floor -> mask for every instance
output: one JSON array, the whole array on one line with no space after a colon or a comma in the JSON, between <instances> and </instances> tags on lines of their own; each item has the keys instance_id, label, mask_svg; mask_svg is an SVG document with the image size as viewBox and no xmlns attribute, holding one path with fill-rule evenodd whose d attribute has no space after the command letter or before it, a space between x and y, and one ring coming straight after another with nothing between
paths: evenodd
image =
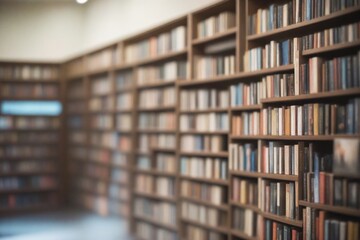
<instances>
[{"instance_id":1,"label":"floor","mask_svg":"<svg viewBox=\"0 0 360 240\"><path fill-rule=\"evenodd\" d=\"M50 212L33 214L29 214L21 216L4 217L0 216L0 239L3 240L129 240L131 239L127 233L127 226L125 221L117 217L102 217L94 213L80 210L67 209L65 210L58 210Z\"/></svg>"}]
</instances>

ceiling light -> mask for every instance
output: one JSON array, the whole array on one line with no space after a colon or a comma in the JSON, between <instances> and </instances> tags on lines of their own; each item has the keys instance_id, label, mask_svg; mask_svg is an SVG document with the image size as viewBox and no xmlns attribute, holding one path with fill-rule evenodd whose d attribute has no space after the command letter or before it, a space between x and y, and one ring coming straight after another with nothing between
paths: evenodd
<instances>
[{"instance_id":1,"label":"ceiling light","mask_svg":"<svg viewBox=\"0 0 360 240\"><path fill-rule=\"evenodd\" d=\"M86 3L88 1L86 0L76 0L77 3L82 4Z\"/></svg>"}]
</instances>

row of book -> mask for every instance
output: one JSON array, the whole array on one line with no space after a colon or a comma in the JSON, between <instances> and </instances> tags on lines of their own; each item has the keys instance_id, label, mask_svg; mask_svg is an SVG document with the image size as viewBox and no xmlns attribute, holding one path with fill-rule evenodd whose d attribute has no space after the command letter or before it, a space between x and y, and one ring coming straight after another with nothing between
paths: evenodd
<instances>
[{"instance_id":1,"label":"row of book","mask_svg":"<svg viewBox=\"0 0 360 240\"><path fill-rule=\"evenodd\" d=\"M172 204L165 202L158 202L153 200L142 198L137 198L134 200L135 218L137 216L151 219L158 222L169 225L175 226L177 221L176 206Z\"/></svg>"},{"instance_id":2,"label":"row of book","mask_svg":"<svg viewBox=\"0 0 360 240\"><path fill-rule=\"evenodd\" d=\"M175 182L174 179L166 177L155 177L150 175L144 174L137 174L135 178L135 188L137 192L144 193L152 194L154 193L158 195L159 196L170 197L174 197L176 194Z\"/></svg>"},{"instance_id":3,"label":"row of book","mask_svg":"<svg viewBox=\"0 0 360 240\"><path fill-rule=\"evenodd\" d=\"M360 98L354 98L356 99L351 99L345 104L333 104L313 103L302 105L294 105L277 108L270 107L262 110L262 131L264 135L292 135L290 136L315 135L342 134L358 134L360 130L358 115L360 108Z\"/></svg>"},{"instance_id":4,"label":"row of book","mask_svg":"<svg viewBox=\"0 0 360 240\"><path fill-rule=\"evenodd\" d=\"M51 193L30 193L8 194L2 194L0 197L0 208L3 209L23 208L30 207L39 207L44 206L45 203L47 206L56 205L57 203L57 193L53 193L49 192Z\"/></svg>"},{"instance_id":5,"label":"row of book","mask_svg":"<svg viewBox=\"0 0 360 240\"><path fill-rule=\"evenodd\" d=\"M140 134L139 137L139 144L138 142L139 151L144 152L148 152L148 153L154 148L160 148L175 149L176 139L174 134L166 134L162 133L160 134Z\"/></svg>"},{"instance_id":6,"label":"row of book","mask_svg":"<svg viewBox=\"0 0 360 240\"><path fill-rule=\"evenodd\" d=\"M74 191L76 191L93 192L99 195L106 195L107 193L107 182L99 180L96 180L84 177L78 176L80 177L77 177L73 180L72 181L74 185Z\"/></svg>"},{"instance_id":7,"label":"row of book","mask_svg":"<svg viewBox=\"0 0 360 240\"><path fill-rule=\"evenodd\" d=\"M296 144L286 144L282 142L275 142L271 141L261 146L261 154L262 156L260 162L260 171L264 173L294 175L298 176L299 174L300 163L302 159L300 154L304 151L304 147L302 143Z\"/></svg>"},{"instance_id":8,"label":"row of book","mask_svg":"<svg viewBox=\"0 0 360 240\"><path fill-rule=\"evenodd\" d=\"M157 89L150 89L142 91L139 94L139 107L142 108L153 108L171 106L175 106L176 100L176 92L174 87L165 87L167 88Z\"/></svg>"},{"instance_id":9,"label":"row of book","mask_svg":"<svg viewBox=\"0 0 360 240\"><path fill-rule=\"evenodd\" d=\"M100 76L95 77L97 78L91 79L91 93L94 95L99 95L108 94L111 92L112 86L108 75L104 75Z\"/></svg>"},{"instance_id":10,"label":"row of book","mask_svg":"<svg viewBox=\"0 0 360 240\"><path fill-rule=\"evenodd\" d=\"M115 83L116 81L116 90L119 91L130 90L130 89L133 85L133 74L132 70L125 70L117 73Z\"/></svg>"},{"instance_id":11,"label":"row of book","mask_svg":"<svg viewBox=\"0 0 360 240\"><path fill-rule=\"evenodd\" d=\"M257 91L258 95L258 99L261 98L259 99L292 96L297 95L305 93L302 87L300 91L300 87L302 85L297 81L295 82L294 74L290 73L286 73L288 74L280 74L268 75L264 77L262 77L262 81L259 84L260 89ZM303 82L302 78L299 82ZM260 101L256 102L260 103Z\"/></svg>"},{"instance_id":12,"label":"row of book","mask_svg":"<svg viewBox=\"0 0 360 240\"><path fill-rule=\"evenodd\" d=\"M146 155L141 155L139 154L136 158L136 168L140 170L150 170L152 169L152 165L153 165L152 161L150 157Z\"/></svg>"},{"instance_id":13,"label":"row of book","mask_svg":"<svg viewBox=\"0 0 360 240\"><path fill-rule=\"evenodd\" d=\"M139 119L138 125L139 129L146 129L144 130L151 129L161 129L172 130L176 128L176 117L174 113L172 112L163 112L159 113L140 113L139 116L138 121Z\"/></svg>"},{"instance_id":14,"label":"row of book","mask_svg":"<svg viewBox=\"0 0 360 240\"><path fill-rule=\"evenodd\" d=\"M70 167L71 173L76 174L82 173L80 174L84 177L94 178L96 179L105 181L106 180L109 178L109 169L107 166L103 166L89 163L85 164L85 162L81 163L82 162L72 162L70 165Z\"/></svg>"},{"instance_id":15,"label":"row of book","mask_svg":"<svg viewBox=\"0 0 360 240\"><path fill-rule=\"evenodd\" d=\"M59 135L58 133L50 132L28 132L24 133L20 132L1 132L0 135L0 143L22 143L20 144L32 143L35 141L40 143L56 143L59 139Z\"/></svg>"},{"instance_id":16,"label":"row of book","mask_svg":"<svg viewBox=\"0 0 360 240\"><path fill-rule=\"evenodd\" d=\"M327 15L348 8L359 5L359 2L356 0L345 1L329 0L293 0L286 3L278 4L271 4L265 8L258 8L255 13L251 14L249 17L249 34L258 34L274 30L275 29L281 28L297 23L313 19Z\"/></svg>"},{"instance_id":17,"label":"row of book","mask_svg":"<svg viewBox=\"0 0 360 240\"><path fill-rule=\"evenodd\" d=\"M37 98L46 97L51 98L55 98L59 96L59 90L58 86L52 85L38 84L29 86L27 85L21 85L5 84L1 86L1 88L0 93L2 97L16 97L21 98L19 97L26 98L24 97L32 98L39 97Z\"/></svg>"},{"instance_id":18,"label":"row of book","mask_svg":"<svg viewBox=\"0 0 360 240\"><path fill-rule=\"evenodd\" d=\"M240 144L236 143L230 143L229 146L229 169L232 170L236 171L257 172L258 170L258 157L257 144L251 143Z\"/></svg>"},{"instance_id":19,"label":"row of book","mask_svg":"<svg viewBox=\"0 0 360 240\"><path fill-rule=\"evenodd\" d=\"M314 57L309 59L307 63L302 64L300 67L300 93L303 94L325 92L330 91L343 90L360 87L360 82L359 78L360 74L358 67L360 62L360 51L358 51L356 55L352 55L348 56L338 57L328 60L324 60L319 57Z\"/></svg>"},{"instance_id":20,"label":"row of book","mask_svg":"<svg viewBox=\"0 0 360 240\"><path fill-rule=\"evenodd\" d=\"M85 101L81 100L72 100L71 102L70 100L66 110L70 115L73 114L73 115L85 113L86 108L87 106ZM96 108L92 110L95 110L99 108Z\"/></svg>"},{"instance_id":21,"label":"row of book","mask_svg":"<svg viewBox=\"0 0 360 240\"><path fill-rule=\"evenodd\" d=\"M273 41L263 46L252 48L245 53L244 60L244 67L245 71L254 71L282 66L292 64L294 60L294 49L296 50L298 45L295 37L295 40L291 39L284 40L279 42Z\"/></svg>"},{"instance_id":22,"label":"row of book","mask_svg":"<svg viewBox=\"0 0 360 240\"><path fill-rule=\"evenodd\" d=\"M183 50L186 48L187 40L186 42L187 34L186 35L187 28L184 26L179 26L174 28L167 32L164 32L156 36L146 39L139 41L140 42L130 44L125 47L125 62L129 63L141 60L166 54Z\"/></svg>"},{"instance_id":23,"label":"row of book","mask_svg":"<svg viewBox=\"0 0 360 240\"><path fill-rule=\"evenodd\" d=\"M112 183L111 183L108 188L108 196L113 199L116 200L124 201L128 201L130 198L130 192L129 188L120 186L118 184Z\"/></svg>"},{"instance_id":24,"label":"row of book","mask_svg":"<svg viewBox=\"0 0 360 240\"><path fill-rule=\"evenodd\" d=\"M71 62L65 65L66 76L69 77L80 77L81 74L84 74L84 69L85 71L84 65L83 58L78 58L71 61Z\"/></svg>"},{"instance_id":25,"label":"row of book","mask_svg":"<svg viewBox=\"0 0 360 240\"><path fill-rule=\"evenodd\" d=\"M128 184L130 180L129 173L127 170L116 168L115 169L113 168L110 173L110 179L109 179L112 183L116 183L119 184L124 185Z\"/></svg>"},{"instance_id":26,"label":"row of book","mask_svg":"<svg viewBox=\"0 0 360 240\"><path fill-rule=\"evenodd\" d=\"M129 155L125 153L126 154L119 152L113 152L111 158L111 165L114 166L120 167L124 166L128 166L130 161Z\"/></svg>"},{"instance_id":27,"label":"row of book","mask_svg":"<svg viewBox=\"0 0 360 240\"><path fill-rule=\"evenodd\" d=\"M88 149L88 158L89 164L92 160L92 162L107 163L107 165L110 161L111 157L111 151L107 149L95 148L90 147L90 149Z\"/></svg>"},{"instance_id":28,"label":"row of book","mask_svg":"<svg viewBox=\"0 0 360 240\"><path fill-rule=\"evenodd\" d=\"M67 96L69 99L80 98L84 97L85 95L85 90L84 83L80 80L81 81L76 81L69 83L69 87L67 89Z\"/></svg>"},{"instance_id":29,"label":"row of book","mask_svg":"<svg viewBox=\"0 0 360 240\"><path fill-rule=\"evenodd\" d=\"M20 158L24 157L25 158L30 157L34 158L41 157L53 157L57 152L57 147L37 146L29 146L13 145L10 145L6 146L2 146L0 149L0 157L7 157L12 158L12 157L16 158Z\"/></svg>"},{"instance_id":30,"label":"row of book","mask_svg":"<svg viewBox=\"0 0 360 240\"><path fill-rule=\"evenodd\" d=\"M81 192L76 192L76 194L74 194L74 200L76 204L86 208L94 211L100 215L103 216L107 215L109 212L109 202L107 197L102 196L98 196L91 193Z\"/></svg>"},{"instance_id":31,"label":"row of book","mask_svg":"<svg viewBox=\"0 0 360 240\"><path fill-rule=\"evenodd\" d=\"M229 95L227 89L211 88L207 88L205 89L191 89L181 90L180 95L180 106L181 110L187 111L196 110L201 110L221 108L227 108L229 104Z\"/></svg>"},{"instance_id":32,"label":"row of book","mask_svg":"<svg viewBox=\"0 0 360 240\"><path fill-rule=\"evenodd\" d=\"M88 152L86 147L78 146L74 145L70 145L69 148L69 155L72 159L77 160L86 160L87 156L88 156Z\"/></svg>"},{"instance_id":33,"label":"row of book","mask_svg":"<svg viewBox=\"0 0 360 240\"><path fill-rule=\"evenodd\" d=\"M60 121L58 118L36 117L19 117L5 116L1 116L0 119L0 129L35 129L33 130L40 129L55 129L59 127L60 125Z\"/></svg>"},{"instance_id":34,"label":"row of book","mask_svg":"<svg viewBox=\"0 0 360 240\"><path fill-rule=\"evenodd\" d=\"M32 188L52 188L56 187L57 183L57 181L54 177L50 176L44 176L36 175L38 176L34 176L10 177L4 177L0 178L0 189L3 190L21 189Z\"/></svg>"},{"instance_id":35,"label":"row of book","mask_svg":"<svg viewBox=\"0 0 360 240\"><path fill-rule=\"evenodd\" d=\"M360 209L360 185L358 182L354 181L344 178L336 178L333 174L320 171L312 172L304 173L304 187L303 191L304 199L309 202L338 206Z\"/></svg>"},{"instance_id":36,"label":"row of book","mask_svg":"<svg viewBox=\"0 0 360 240\"><path fill-rule=\"evenodd\" d=\"M259 231L259 235L260 239L272 240L283 239L295 240L299 239L303 239L303 233L301 229L285 224L275 221L267 219L263 219L259 227L258 226Z\"/></svg>"},{"instance_id":37,"label":"row of book","mask_svg":"<svg viewBox=\"0 0 360 240\"><path fill-rule=\"evenodd\" d=\"M56 80L59 76L59 69L57 66L45 65L35 65L37 64L31 65L27 64L23 65L5 65L5 64L0 66L0 79L5 80L25 80L23 81L30 80Z\"/></svg>"},{"instance_id":38,"label":"row of book","mask_svg":"<svg viewBox=\"0 0 360 240\"><path fill-rule=\"evenodd\" d=\"M177 234L173 232L166 229L160 228L157 227L142 221L137 221L135 226L136 230L135 231L137 236L142 239L150 240L154 239L161 240L177 240L178 238Z\"/></svg>"},{"instance_id":39,"label":"row of book","mask_svg":"<svg viewBox=\"0 0 360 240\"><path fill-rule=\"evenodd\" d=\"M227 131L229 128L228 114L226 113L206 113L202 114L184 114L180 115L180 130L183 131L208 131L212 132L219 131Z\"/></svg>"},{"instance_id":40,"label":"row of book","mask_svg":"<svg viewBox=\"0 0 360 240\"><path fill-rule=\"evenodd\" d=\"M105 49L90 55L86 59L85 65L87 72L89 72L97 70L111 67L113 63L120 63L121 55L121 53L120 48L110 49L112 48L109 48Z\"/></svg>"},{"instance_id":41,"label":"row of book","mask_svg":"<svg viewBox=\"0 0 360 240\"><path fill-rule=\"evenodd\" d=\"M303 208L303 215L304 223L303 232L304 240L317 239L321 240L340 239L347 239L352 240L359 239L360 235L359 231L360 223L357 219L344 219L341 215L337 216L336 215L332 216L328 213L324 211L318 210L309 207Z\"/></svg>"},{"instance_id":42,"label":"row of book","mask_svg":"<svg viewBox=\"0 0 360 240\"><path fill-rule=\"evenodd\" d=\"M301 219L300 208L299 210L298 199L297 187L297 183L291 182L278 181L266 180L262 179L259 183L259 207L262 211L267 212L288 218L293 219Z\"/></svg>"},{"instance_id":43,"label":"row of book","mask_svg":"<svg viewBox=\"0 0 360 240\"><path fill-rule=\"evenodd\" d=\"M250 237L256 237L257 235L257 229L258 223L260 219L258 221L257 214L257 213L250 209L239 208L235 208L233 212L233 227L238 231L245 234Z\"/></svg>"},{"instance_id":44,"label":"row of book","mask_svg":"<svg viewBox=\"0 0 360 240\"><path fill-rule=\"evenodd\" d=\"M231 28L235 27L236 24L235 19L235 12L225 11L223 12L222 12L217 15L212 16L198 22L197 27L197 37L200 38L209 37L219 33L221 33Z\"/></svg>"},{"instance_id":45,"label":"row of book","mask_svg":"<svg viewBox=\"0 0 360 240\"><path fill-rule=\"evenodd\" d=\"M353 23L336 27L326 29L322 31L317 32L302 37L302 49L305 50L331 46L338 44L346 43L351 42L358 41L360 38L360 31L359 33L360 26L360 22L355 22L357 23Z\"/></svg>"},{"instance_id":46,"label":"row of book","mask_svg":"<svg viewBox=\"0 0 360 240\"><path fill-rule=\"evenodd\" d=\"M114 120L112 116L110 115L102 114L100 115L92 115L90 119L90 125L92 128L103 129L111 129L114 125Z\"/></svg>"},{"instance_id":47,"label":"row of book","mask_svg":"<svg viewBox=\"0 0 360 240\"><path fill-rule=\"evenodd\" d=\"M232 122L232 134L237 136L242 135L259 135L261 131L259 124L260 124L261 117L261 113L257 111L252 111L254 112L242 112L238 115L233 115L231 120Z\"/></svg>"},{"instance_id":48,"label":"row of book","mask_svg":"<svg viewBox=\"0 0 360 240\"><path fill-rule=\"evenodd\" d=\"M225 227L226 225L227 219L227 215L226 213L215 208L209 207L202 205L186 201L182 201L181 206L181 216L186 220L194 221L203 224L210 225L208 226Z\"/></svg>"},{"instance_id":49,"label":"row of book","mask_svg":"<svg viewBox=\"0 0 360 240\"><path fill-rule=\"evenodd\" d=\"M196 56L195 60L196 74L196 78L199 79L203 79L224 75L230 75L235 73L235 55L230 54L228 55L212 55Z\"/></svg>"},{"instance_id":50,"label":"row of book","mask_svg":"<svg viewBox=\"0 0 360 240\"><path fill-rule=\"evenodd\" d=\"M225 188L221 186L208 184L206 183L195 182L186 180L182 180L181 183L180 188L181 196L187 199L193 199L201 201L208 202L215 205L221 205L226 204L227 200L227 192Z\"/></svg>"},{"instance_id":51,"label":"row of book","mask_svg":"<svg viewBox=\"0 0 360 240\"><path fill-rule=\"evenodd\" d=\"M130 131L132 127L132 121L131 114L120 113L122 114L116 114L116 126L115 126L118 131L122 131L127 132L125 131Z\"/></svg>"},{"instance_id":52,"label":"row of book","mask_svg":"<svg viewBox=\"0 0 360 240\"><path fill-rule=\"evenodd\" d=\"M89 137L90 141L90 144L94 146L102 146L108 148L116 149L117 147L122 145L121 142L125 140L122 140L122 138L126 136L124 136L114 132L91 132Z\"/></svg>"},{"instance_id":53,"label":"row of book","mask_svg":"<svg viewBox=\"0 0 360 240\"><path fill-rule=\"evenodd\" d=\"M124 204L123 202L119 202L118 200L110 198L108 201L108 209L109 213L115 215L126 218L129 216L130 209L128 206L128 204Z\"/></svg>"},{"instance_id":54,"label":"row of book","mask_svg":"<svg viewBox=\"0 0 360 240\"><path fill-rule=\"evenodd\" d=\"M181 157L180 162L180 173L184 176L188 176L198 178L217 179L226 180L228 175L227 166L227 160L220 158L212 158L190 157Z\"/></svg>"},{"instance_id":55,"label":"row of book","mask_svg":"<svg viewBox=\"0 0 360 240\"><path fill-rule=\"evenodd\" d=\"M114 105L115 101L114 101L113 97L109 96L103 96L105 97L101 97L91 98L88 103L90 113L92 111L110 111L114 109ZM81 112L82 109L78 109L81 110L78 112ZM80 102L78 103L82 103L84 102ZM71 103L70 105L72 105Z\"/></svg>"},{"instance_id":56,"label":"row of book","mask_svg":"<svg viewBox=\"0 0 360 240\"><path fill-rule=\"evenodd\" d=\"M121 111L122 110L131 110L131 109L133 105L133 101L134 103L133 97L131 93L127 92L128 93L122 93L117 95L116 98L116 109Z\"/></svg>"},{"instance_id":57,"label":"row of book","mask_svg":"<svg viewBox=\"0 0 360 240\"><path fill-rule=\"evenodd\" d=\"M258 206L258 188L257 179L248 179L236 177L235 177L230 181L232 181L231 194L232 201L245 205Z\"/></svg>"},{"instance_id":58,"label":"row of book","mask_svg":"<svg viewBox=\"0 0 360 240\"><path fill-rule=\"evenodd\" d=\"M155 169L162 172L171 173L175 173L176 169L177 169L176 164L175 156L174 154L162 153L157 153L155 157Z\"/></svg>"},{"instance_id":59,"label":"row of book","mask_svg":"<svg viewBox=\"0 0 360 240\"><path fill-rule=\"evenodd\" d=\"M207 135L182 135L180 141L180 147L181 151L190 152L207 152L216 153L227 152L227 136L223 136L215 135L211 136Z\"/></svg>"},{"instance_id":60,"label":"row of book","mask_svg":"<svg viewBox=\"0 0 360 240\"><path fill-rule=\"evenodd\" d=\"M242 82L237 84L233 85L230 86L230 94L231 98L230 100L231 106L244 106L260 104L260 99L264 98L265 94L263 91L262 82L259 82L243 83Z\"/></svg>"},{"instance_id":61,"label":"row of book","mask_svg":"<svg viewBox=\"0 0 360 240\"><path fill-rule=\"evenodd\" d=\"M187 61L183 60L179 60L177 61L172 61L156 65L142 66L137 69L137 82L139 86L148 85L161 82L171 82L173 81L187 79L188 67Z\"/></svg>"},{"instance_id":62,"label":"row of book","mask_svg":"<svg viewBox=\"0 0 360 240\"><path fill-rule=\"evenodd\" d=\"M248 16L249 25L248 34L253 35L262 33L276 29L285 27L295 23L299 22L298 15L294 11L295 5L297 8L300 1L302 0L291 0L285 3L275 3L271 4L265 8L258 8L256 12Z\"/></svg>"},{"instance_id":63,"label":"row of book","mask_svg":"<svg viewBox=\"0 0 360 240\"><path fill-rule=\"evenodd\" d=\"M85 116L77 115L72 115L74 116L69 115L67 119L67 127L74 129L80 129L85 127Z\"/></svg>"},{"instance_id":64,"label":"row of book","mask_svg":"<svg viewBox=\"0 0 360 240\"><path fill-rule=\"evenodd\" d=\"M56 166L55 162L51 159L44 161L4 161L0 162L0 173L23 173L38 172L42 172L46 173L55 172L56 170Z\"/></svg>"}]
</instances>

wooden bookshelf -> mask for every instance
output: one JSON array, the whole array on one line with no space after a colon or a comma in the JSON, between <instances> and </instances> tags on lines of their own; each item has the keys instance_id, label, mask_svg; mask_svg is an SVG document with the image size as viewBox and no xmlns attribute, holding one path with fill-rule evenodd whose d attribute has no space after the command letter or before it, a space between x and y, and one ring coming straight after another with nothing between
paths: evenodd
<instances>
[{"instance_id":1,"label":"wooden bookshelf","mask_svg":"<svg viewBox=\"0 0 360 240\"><path fill-rule=\"evenodd\" d=\"M168 239L198 239L189 235L191 231L208 239L210 233L218 233L218 240L257 239L266 238L257 234L266 232L266 224L279 224L295 230L297 235L301 236L307 221L302 212L309 208L315 211L321 211L359 222L359 209L308 202L303 199L305 169L305 154L301 152L296 166L298 174L283 174L263 170L261 164L267 159L262 151L272 143L307 150L310 145L319 146L330 155L336 138L360 139L360 132L346 133L336 131L325 134L266 134L259 124L265 119L264 110L283 107L288 108L317 103L340 105L360 96L359 86L350 86L325 87L315 91L305 90L306 73L304 69L311 59L319 56L323 63L355 54L360 48L359 39L318 47L303 49L302 43L307 35L353 23L359 23L360 6L350 6L307 20L305 16L286 25L254 34L250 24L253 15L277 6L282 6L292 1L274 0L270 1L224 0L179 18L68 61L65 68L68 73L66 84L68 89L80 82L87 92L83 97L75 95L67 98L66 102L69 106L77 101L85 101L87 105L92 98L106 98L112 96L116 103L117 96L131 93L132 107L122 108L106 109L74 111L68 112L68 119L77 113L85 118L83 128L67 128L82 130L86 133L85 142L80 144L67 144L67 148L83 147L87 150L102 150L111 151L111 147L89 143L90 135L115 132L123 136L127 134L131 140L131 148L126 151L117 151L129 158L125 169L129 174L129 205L121 201L122 206L129 206L130 230L140 239L156 239L157 230L169 230ZM257 196L258 203L240 203L232 198L235 191L234 179L246 181L261 189L262 184L293 184L297 215L290 218L264 209L260 202L266 198ZM217 137L229 145L253 147L255 169L233 169L234 156L229 147L215 151L195 148L201 143ZM258 62L264 62L266 48L273 44L281 44L287 40L295 46L299 41L298 49L287 51L289 61L265 65L249 70L251 50L262 49L263 56ZM176 224L170 225L159 222L149 217L135 215L137 199L143 199L151 204L172 203L176 210ZM184 173L183 158L202 166L201 159L224 160L226 178L198 176ZM132 72L131 85L112 88L111 93L103 93L92 97L90 90L92 80L99 76L108 75L115 86L118 73ZM183 196L181 189L186 184L192 184L198 188L214 186L223 190L224 200L219 206L198 196ZM186 107L186 99L197 99L196 91L226 92L227 104L219 106ZM154 43L180 26L185 26L186 43L179 48L169 48L165 51L154 48ZM213 226L208 219L195 218L191 221L182 203L191 203L193 208L214 209L218 215L224 216L223 225ZM131 129L119 129L116 125L106 129L96 129L90 126L91 118L100 115L111 115L115 124L118 116L127 115L131 116L121 121L131 121ZM227 115L227 129L208 129L196 126L184 127L182 121L190 126L198 116L220 116ZM239 220L234 210L248 210L261 226L255 226L252 237L244 230L234 225ZM156 74L159 69L172 62L186 62L187 74L170 79ZM172 197L164 197L157 194L155 185L158 178L172 179L176 190ZM88 67L87 62L109 49L116 53L108 66ZM294 81L291 90L282 90L279 82L279 93L271 92L264 84L269 80L275 90L275 79L280 76L286 81ZM176 166L172 172L157 169L158 156L172 156ZM258 112L260 123L249 123L236 133L237 124L231 121L237 117L253 119ZM224 28L217 26L210 29L225 11L228 15L224 18L234 19ZM153 191L141 191L141 178L153 180ZM155 233L151 236L137 232L141 223L146 223ZM158 122L168 113L174 114L174 125L167 127L163 126L168 121ZM335 177L358 183L359 176L348 176L328 172ZM212 69L217 61L226 61L230 69ZM334 74L329 74L318 84L329 84ZM137 51L139 46L149 50L144 54ZM258 132L252 133L254 125L258 126ZM185 144L191 141L190 147L183 149ZM85 164L94 164L85 157ZM116 167L109 162L108 170ZM203 66L211 66L205 71L201 71ZM279 48L279 56L286 53ZM255 88L263 90L254 94ZM168 99L159 102L167 94ZM176 95L175 101L168 96ZM182 140L190 135L192 139ZM147 79L151 75L156 77ZM336 81L343 81L340 77Z\"/></svg>"}]
</instances>

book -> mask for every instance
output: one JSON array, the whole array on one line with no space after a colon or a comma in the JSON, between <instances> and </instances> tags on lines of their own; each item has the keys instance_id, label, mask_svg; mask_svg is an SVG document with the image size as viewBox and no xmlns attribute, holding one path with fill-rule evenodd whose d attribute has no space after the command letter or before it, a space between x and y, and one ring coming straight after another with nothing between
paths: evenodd
<instances>
[{"instance_id":1,"label":"book","mask_svg":"<svg viewBox=\"0 0 360 240\"><path fill-rule=\"evenodd\" d=\"M360 140L356 139L336 138L334 141L334 161L333 170L334 174L349 175L358 176L360 172L360 161L359 163L360 155L359 149L360 145Z\"/></svg>"}]
</instances>

